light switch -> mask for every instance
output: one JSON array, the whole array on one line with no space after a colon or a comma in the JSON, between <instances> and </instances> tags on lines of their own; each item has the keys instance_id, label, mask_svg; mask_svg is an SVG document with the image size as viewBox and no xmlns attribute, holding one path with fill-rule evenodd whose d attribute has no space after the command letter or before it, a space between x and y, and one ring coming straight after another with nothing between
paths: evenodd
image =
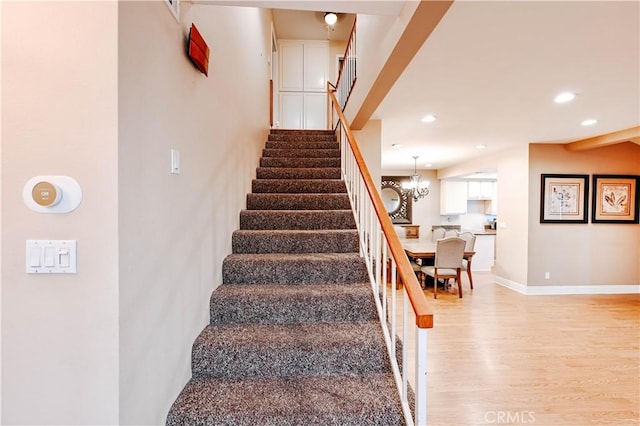
<instances>
[{"instance_id":1,"label":"light switch","mask_svg":"<svg viewBox=\"0 0 640 426\"><path fill-rule=\"evenodd\" d=\"M77 240L26 240L26 272L32 274L46 274L73 273L77 272Z\"/></svg>"},{"instance_id":2,"label":"light switch","mask_svg":"<svg viewBox=\"0 0 640 426\"><path fill-rule=\"evenodd\" d=\"M39 267L41 264L40 260L41 254L41 248L39 247L30 247L28 250L28 266L33 267Z\"/></svg>"},{"instance_id":3,"label":"light switch","mask_svg":"<svg viewBox=\"0 0 640 426\"><path fill-rule=\"evenodd\" d=\"M67 248L60 248L58 251L58 262L60 267L69 267L70 261L69 249Z\"/></svg>"},{"instance_id":4,"label":"light switch","mask_svg":"<svg viewBox=\"0 0 640 426\"><path fill-rule=\"evenodd\" d=\"M54 247L50 246L48 247L44 247L44 267L50 268L55 266L55 262Z\"/></svg>"}]
</instances>

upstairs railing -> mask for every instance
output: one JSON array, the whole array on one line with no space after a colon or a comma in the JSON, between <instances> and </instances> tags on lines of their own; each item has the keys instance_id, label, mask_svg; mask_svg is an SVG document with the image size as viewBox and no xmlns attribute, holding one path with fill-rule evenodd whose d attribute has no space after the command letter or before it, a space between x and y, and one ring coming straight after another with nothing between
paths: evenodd
<instances>
[{"instance_id":1,"label":"upstairs railing","mask_svg":"<svg viewBox=\"0 0 640 426\"><path fill-rule=\"evenodd\" d=\"M335 86L338 101L341 110L343 112L357 79L356 68L356 19L354 22L339 71Z\"/></svg>"},{"instance_id":2,"label":"upstairs railing","mask_svg":"<svg viewBox=\"0 0 640 426\"><path fill-rule=\"evenodd\" d=\"M353 209L360 237L360 251L366 262L374 296L388 349L407 424L427 425L427 389L426 374L427 352L427 330L433 327L433 316L425 296L406 255L381 198L360 151L332 88L329 82L328 91L331 108L331 128L336 130L341 146L341 160L342 174ZM415 412L412 413L409 402L408 378L412 370L414 374ZM397 301L398 280L403 284L401 304ZM409 332L415 333L415 348L410 348ZM390 289L387 285L388 275L390 279Z\"/></svg>"}]
</instances>

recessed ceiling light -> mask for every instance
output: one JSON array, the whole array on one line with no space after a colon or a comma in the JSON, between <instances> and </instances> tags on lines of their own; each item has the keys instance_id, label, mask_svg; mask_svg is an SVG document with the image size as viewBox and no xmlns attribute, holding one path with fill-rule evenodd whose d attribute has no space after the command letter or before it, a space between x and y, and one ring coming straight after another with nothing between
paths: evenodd
<instances>
[{"instance_id":1,"label":"recessed ceiling light","mask_svg":"<svg viewBox=\"0 0 640 426\"><path fill-rule=\"evenodd\" d=\"M437 118L436 116L432 115L427 115L420 120L425 123L429 123L434 122Z\"/></svg>"},{"instance_id":2,"label":"recessed ceiling light","mask_svg":"<svg viewBox=\"0 0 640 426\"><path fill-rule=\"evenodd\" d=\"M576 97L575 93L569 92L564 92L559 94L554 98L554 102L559 103L566 103L571 101Z\"/></svg>"},{"instance_id":3,"label":"recessed ceiling light","mask_svg":"<svg viewBox=\"0 0 640 426\"><path fill-rule=\"evenodd\" d=\"M583 126L590 126L595 124L599 121L595 119L587 119L581 122L582 127Z\"/></svg>"},{"instance_id":4,"label":"recessed ceiling light","mask_svg":"<svg viewBox=\"0 0 640 426\"><path fill-rule=\"evenodd\" d=\"M391 145L393 148L399 148L403 146L402 144L395 143Z\"/></svg>"},{"instance_id":5,"label":"recessed ceiling light","mask_svg":"<svg viewBox=\"0 0 640 426\"><path fill-rule=\"evenodd\" d=\"M432 167L432 164L431 163L427 163L426 165L425 163L425 167Z\"/></svg>"},{"instance_id":6,"label":"recessed ceiling light","mask_svg":"<svg viewBox=\"0 0 640 426\"><path fill-rule=\"evenodd\" d=\"M479 149L483 149L487 148L487 145L483 144L479 144L481 145L476 145L476 148Z\"/></svg>"}]
</instances>

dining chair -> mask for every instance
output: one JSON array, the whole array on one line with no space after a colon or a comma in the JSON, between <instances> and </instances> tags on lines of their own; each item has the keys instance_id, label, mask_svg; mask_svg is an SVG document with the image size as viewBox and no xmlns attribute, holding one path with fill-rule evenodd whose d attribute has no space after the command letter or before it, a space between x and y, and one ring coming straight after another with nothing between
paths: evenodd
<instances>
[{"instance_id":1,"label":"dining chair","mask_svg":"<svg viewBox=\"0 0 640 426\"><path fill-rule=\"evenodd\" d=\"M434 242L445 237L446 230L444 229L446 228L439 227L438 228L434 228L432 231L432 241L434 241Z\"/></svg>"},{"instance_id":2,"label":"dining chair","mask_svg":"<svg viewBox=\"0 0 640 426\"><path fill-rule=\"evenodd\" d=\"M458 235L458 231L454 229L450 229L445 231L444 238L453 237L457 237Z\"/></svg>"},{"instance_id":3,"label":"dining chair","mask_svg":"<svg viewBox=\"0 0 640 426\"><path fill-rule=\"evenodd\" d=\"M470 252L474 251L476 236L471 232L460 232L457 236L465 241L465 252ZM473 289L473 282L471 269L472 257L474 256L464 256L462 263L462 270L467 272L468 280L469 278L470 288Z\"/></svg>"},{"instance_id":4,"label":"dining chair","mask_svg":"<svg viewBox=\"0 0 640 426\"><path fill-rule=\"evenodd\" d=\"M457 284L459 297L462 298L462 291L460 279L462 264L465 248L465 240L457 237L442 238L436 242L435 261L433 266L425 266L421 268L422 272L426 275L433 277L434 281L434 298L437 298L437 290L438 280L441 279L446 283L451 278L455 279Z\"/></svg>"},{"instance_id":5,"label":"dining chair","mask_svg":"<svg viewBox=\"0 0 640 426\"><path fill-rule=\"evenodd\" d=\"M410 259L410 263L417 278L419 283L422 285L424 281L424 274L421 269L422 267L421 263L418 263L420 259Z\"/></svg>"}]
</instances>

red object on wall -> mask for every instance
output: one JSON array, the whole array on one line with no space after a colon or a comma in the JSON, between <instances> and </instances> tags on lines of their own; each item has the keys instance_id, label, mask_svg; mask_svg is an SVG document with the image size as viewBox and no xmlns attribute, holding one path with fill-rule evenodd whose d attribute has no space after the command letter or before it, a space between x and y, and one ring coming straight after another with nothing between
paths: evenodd
<instances>
[{"instance_id":1,"label":"red object on wall","mask_svg":"<svg viewBox=\"0 0 640 426\"><path fill-rule=\"evenodd\" d=\"M189 36L188 55L192 61L201 72L208 76L209 55L210 51L208 46L194 24L192 24Z\"/></svg>"}]
</instances>

